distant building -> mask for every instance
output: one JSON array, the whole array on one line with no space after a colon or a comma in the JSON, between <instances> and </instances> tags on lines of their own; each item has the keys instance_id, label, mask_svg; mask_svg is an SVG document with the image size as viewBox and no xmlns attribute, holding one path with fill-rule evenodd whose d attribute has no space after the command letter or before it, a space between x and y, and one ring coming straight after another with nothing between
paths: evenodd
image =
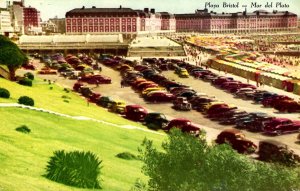
<instances>
[{"instance_id":1,"label":"distant building","mask_svg":"<svg viewBox=\"0 0 300 191\"><path fill-rule=\"evenodd\" d=\"M49 21L54 24L55 24L56 28L55 29L55 33L59 33L62 34L66 33L66 27L65 18L60 18L54 17L56 18L50 18Z\"/></svg>"},{"instance_id":2,"label":"distant building","mask_svg":"<svg viewBox=\"0 0 300 191\"><path fill-rule=\"evenodd\" d=\"M83 7L79 9L74 9L66 13L66 34L81 34L116 33L120 33L130 35L135 35L139 33L145 33L162 32L171 28L175 29L174 24L174 18L171 16L169 16L169 27L166 21L162 28L161 16L163 16L159 13L155 13L155 9L146 8L143 10L134 10L130 8L122 8L121 6L118 8L95 8L97 7L87 8ZM167 15L163 13L165 20L168 20L165 15Z\"/></svg>"},{"instance_id":3,"label":"distant building","mask_svg":"<svg viewBox=\"0 0 300 191\"><path fill-rule=\"evenodd\" d=\"M29 6L30 7L25 7L24 4L24 0L20 1L13 1L12 5L8 4L8 9L9 7L12 17L12 18L14 29L16 33L25 34L38 34L42 32L42 29L40 23L41 22L40 13L37 9Z\"/></svg>"},{"instance_id":4,"label":"distant building","mask_svg":"<svg viewBox=\"0 0 300 191\"><path fill-rule=\"evenodd\" d=\"M253 13L249 13L245 10L244 12L230 13L223 13L209 12L206 8L203 10L198 10L193 14L175 14L176 24L176 32L195 32L224 33L228 32L232 33L255 32L273 31L294 30L297 28L297 15L293 13L286 11L281 12L277 11L269 12L261 10L255 11Z\"/></svg>"},{"instance_id":5,"label":"distant building","mask_svg":"<svg viewBox=\"0 0 300 191\"><path fill-rule=\"evenodd\" d=\"M9 10L1 8L0 9L0 34L7 36L10 36L14 31L13 26L12 28L11 17Z\"/></svg>"}]
</instances>

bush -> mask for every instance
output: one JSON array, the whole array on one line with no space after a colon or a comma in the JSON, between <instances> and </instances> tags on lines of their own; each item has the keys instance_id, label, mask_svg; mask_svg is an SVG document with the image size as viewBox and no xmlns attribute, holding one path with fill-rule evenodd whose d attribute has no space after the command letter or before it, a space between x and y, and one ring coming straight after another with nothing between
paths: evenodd
<instances>
[{"instance_id":1,"label":"bush","mask_svg":"<svg viewBox=\"0 0 300 191\"><path fill-rule=\"evenodd\" d=\"M34 80L34 75L30 72L28 72L24 74L24 78L25 77L31 80Z\"/></svg>"},{"instance_id":2,"label":"bush","mask_svg":"<svg viewBox=\"0 0 300 191\"><path fill-rule=\"evenodd\" d=\"M25 86L30 86L31 88L32 84L32 80L28 78L24 78L22 79L18 82L18 83Z\"/></svg>"},{"instance_id":3,"label":"bush","mask_svg":"<svg viewBox=\"0 0 300 191\"><path fill-rule=\"evenodd\" d=\"M116 155L116 157L127 160L138 160L138 157L133 154L132 154L128 152L122 152L124 153L120 153Z\"/></svg>"},{"instance_id":4,"label":"bush","mask_svg":"<svg viewBox=\"0 0 300 191\"><path fill-rule=\"evenodd\" d=\"M3 88L0 88L0 97L3 98L9 98L10 97L10 93L7 89Z\"/></svg>"},{"instance_id":5,"label":"bush","mask_svg":"<svg viewBox=\"0 0 300 191\"><path fill-rule=\"evenodd\" d=\"M244 155L238 153L227 144L217 145L209 145L206 141L205 137L196 138L188 134L183 133L178 129L173 129L169 135L168 141L163 142L162 149L155 148L152 141L146 140L143 143L143 148L140 148L141 158L144 163L142 169L144 174L148 176L148 182L149 190L170 190L193 191L197 190L214 191L224 190L231 191L247 190L248 191L269 191L278 190L282 191L299 190L300 186L299 177L300 179L299 169L286 167L281 165L265 163L251 159Z\"/></svg>"},{"instance_id":6,"label":"bush","mask_svg":"<svg viewBox=\"0 0 300 191\"><path fill-rule=\"evenodd\" d=\"M101 186L98 177L100 175L101 165L102 161L98 159L96 155L90 152L79 152L81 151L65 152L64 150L54 151L54 156L51 157L46 168L46 177L51 180L68 185L83 188L99 189Z\"/></svg>"},{"instance_id":7,"label":"bush","mask_svg":"<svg viewBox=\"0 0 300 191\"><path fill-rule=\"evenodd\" d=\"M23 125L15 129L16 131L21 132L27 134L28 134L32 131L25 125Z\"/></svg>"},{"instance_id":8,"label":"bush","mask_svg":"<svg viewBox=\"0 0 300 191\"><path fill-rule=\"evenodd\" d=\"M21 104L30 106L34 106L34 100L31 98L27 96L22 96L18 99L18 103Z\"/></svg>"}]
</instances>

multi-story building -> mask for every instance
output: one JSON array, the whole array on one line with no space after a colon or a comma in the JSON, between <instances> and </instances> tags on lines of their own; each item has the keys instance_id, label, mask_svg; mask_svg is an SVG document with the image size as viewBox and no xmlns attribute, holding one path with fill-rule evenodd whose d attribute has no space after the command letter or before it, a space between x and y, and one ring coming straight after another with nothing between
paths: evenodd
<instances>
[{"instance_id":1,"label":"multi-story building","mask_svg":"<svg viewBox=\"0 0 300 191\"><path fill-rule=\"evenodd\" d=\"M54 24L55 24L55 33L59 33L62 34L66 33L66 31L65 18L60 18L54 17L56 18L50 18L49 21Z\"/></svg>"},{"instance_id":2,"label":"multi-story building","mask_svg":"<svg viewBox=\"0 0 300 191\"><path fill-rule=\"evenodd\" d=\"M12 16L13 23L15 32L22 34L37 34L42 32L42 29L40 23L41 19L40 16L40 12L35 8L28 6L30 7L25 7L24 2L24 0L20 1L13 1L12 5L9 4L8 7L10 9Z\"/></svg>"},{"instance_id":3,"label":"multi-story building","mask_svg":"<svg viewBox=\"0 0 300 191\"><path fill-rule=\"evenodd\" d=\"M66 13L66 34L84 34L91 33L89 34L108 33L121 33L130 35L134 35L140 33L144 33L161 32L164 30L168 30L175 29L174 24L174 17L170 16L168 24L164 23L162 24L161 13L155 13L155 9L146 8L143 10L134 10L130 8L122 8L121 6L118 8L95 8L97 7L87 8L83 7L80 9L74 9ZM164 19L167 20L165 14L163 14Z\"/></svg>"},{"instance_id":4,"label":"multi-story building","mask_svg":"<svg viewBox=\"0 0 300 191\"><path fill-rule=\"evenodd\" d=\"M9 34L14 32L14 30L12 26L11 20L11 16L9 11L6 9L0 8L0 34L7 36L9 36Z\"/></svg>"},{"instance_id":5,"label":"multi-story building","mask_svg":"<svg viewBox=\"0 0 300 191\"><path fill-rule=\"evenodd\" d=\"M295 30L297 27L297 15L293 13L286 11L282 12L276 11L271 12L263 11L254 11L253 13L249 13L245 10L244 12L232 13L223 13L209 12L206 8L203 10L198 10L193 14L175 14L176 22L176 32L210 32L217 33L232 32L236 33L245 32L255 32L272 31L291 30Z\"/></svg>"}]
</instances>

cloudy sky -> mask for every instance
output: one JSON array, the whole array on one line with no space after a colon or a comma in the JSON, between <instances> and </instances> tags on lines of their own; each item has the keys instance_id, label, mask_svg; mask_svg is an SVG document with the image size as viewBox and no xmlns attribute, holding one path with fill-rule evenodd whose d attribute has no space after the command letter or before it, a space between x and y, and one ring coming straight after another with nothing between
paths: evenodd
<instances>
[{"instance_id":1,"label":"cloudy sky","mask_svg":"<svg viewBox=\"0 0 300 191\"><path fill-rule=\"evenodd\" d=\"M203 9L205 6L205 4L210 5L209 11L222 12L232 12L243 11L245 8L242 6L246 5L248 11L252 11L260 9L271 11L273 10L284 11L288 10L289 11L296 13L300 16L300 0L25 0L25 5L35 7L41 12L41 16L43 20L47 20L56 16L60 17L64 17L66 12L75 8L79 8L83 6L88 7L95 6L99 8L104 8L106 7L111 8L118 7L122 4L122 7L127 7L135 9L142 9L146 7L154 8L158 11L167 11L173 13L193 13L197 9ZM0 0L0 7L5 7L7 0ZM230 7L229 4L237 4L238 2L238 7ZM265 7L267 3L270 5L272 1L272 6ZM224 7L224 3L228 3L226 7ZM253 6L256 2L256 8Z\"/></svg>"}]
</instances>

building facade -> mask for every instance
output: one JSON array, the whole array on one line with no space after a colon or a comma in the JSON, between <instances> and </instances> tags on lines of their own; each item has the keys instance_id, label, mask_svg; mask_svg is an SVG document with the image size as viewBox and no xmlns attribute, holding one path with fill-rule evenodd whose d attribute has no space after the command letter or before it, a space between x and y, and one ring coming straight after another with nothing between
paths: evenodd
<instances>
[{"instance_id":1,"label":"building facade","mask_svg":"<svg viewBox=\"0 0 300 191\"><path fill-rule=\"evenodd\" d=\"M38 34L42 32L42 30L40 22L41 22L40 13L37 9L29 6L30 7L25 7L24 2L24 0L20 1L13 1L11 6L10 3L7 6L10 11L14 28L15 33L26 34Z\"/></svg>"},{"instance_id":2,"label":"building facade","mask_svg":"<svg viewBox=\"0 0 300 191\"><path fill-rule=\"evenodd\" d=\"M193 14L175 14L176 24L176 32L201 32L224 33L228 32L233 33L256 32L278 31L289 30L295 30L298 24L297 21L297 15L293 13L286 11L282 12L276 11L270 12L259 10L261 11L254 11L253 13L249 13L245 10L244 12L232 13L222 13L210 12L206 9L202 10L198 10Z\"/></svg>"},{"instance_id":3,"label":"building facade","mask_svg":"<svg viewBox=\"0 0 300 191\"><path fill-rule=\"evenodd\" d=\"M14 32L13 26L12 28L11 16L9 10L0 8L0 34L7 36L10 36L8 35Z\"/></svg>"},{"instance_id":4,"label":"building facade","mask_svg":"<svg viewBox=\"0 0 300 191\"><path fill-rule=\"evenodd\" d=\"M129 34L131 35L140 33L150 33L159 31L170 30L172 27L175 33L174 21L175 21L174 17L169 16L169 19L165 18L165 20L170 20L170 21L162 23L161 14L159 13L155 13L155 9L146 8L143 10L134 10L130 8L122 8L121 6L118 8L95 8L97 7L87 8L83 7L80 9L74 9L66 13L66 34L82 34L117 33Z\"/></svg>"}]
</instances>

